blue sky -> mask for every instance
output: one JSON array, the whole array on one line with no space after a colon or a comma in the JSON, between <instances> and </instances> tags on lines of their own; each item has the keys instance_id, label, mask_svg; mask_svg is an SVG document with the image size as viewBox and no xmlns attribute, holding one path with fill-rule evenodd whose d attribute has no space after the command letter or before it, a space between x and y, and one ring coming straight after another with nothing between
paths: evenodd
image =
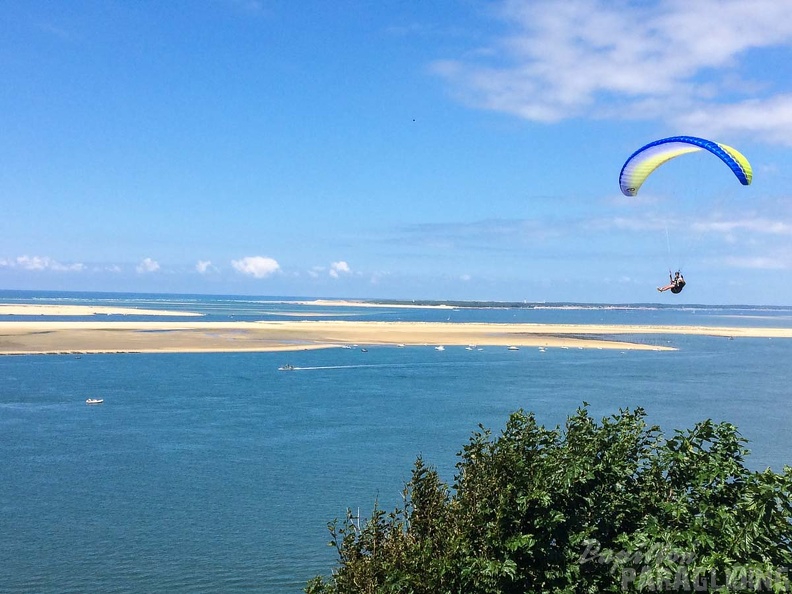
<instances>
[{"instance_id":1,"label":"blue sky","mask_svg":"<svg viewBox=\"0 0 792 594\"><path fill-rule=\"evenodd\" d=\"M0 3L0 288L420 299L469 299L537 301L792 304L792 2L775 0L626 2L617 0L384 2L304 0L26 1ZM718 160L707 154L688 155L660 168L633 199L620 195L617 176L626 158L645 142L678 134L703 136L738 148L753 163L754 184L742 187ZM656 293L669 268L681 267L690 284L679 297Z\"/></svg>"}]
</instances>

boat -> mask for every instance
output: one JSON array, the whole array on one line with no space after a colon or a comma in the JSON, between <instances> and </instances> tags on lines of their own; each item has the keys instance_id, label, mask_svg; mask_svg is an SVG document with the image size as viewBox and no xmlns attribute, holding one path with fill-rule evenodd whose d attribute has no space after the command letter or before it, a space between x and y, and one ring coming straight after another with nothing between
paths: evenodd
<instances>
[{"instance_id":1,"label":"boat","mask_svg":"<svg viewBox=\"0 0 792 594\"><path fill-rule=\"evenodd\" d=\"M445 349L444 346L440 345L435 347L435 350L442 351L446 350Z\"/></svg>"},{"instance_id":2,"label":"boat","mask_svg":"<svg viewBox=\"0 0 792 594\"><path fill-rule=\"evenodd\" d=\"M287 365L280 366L278 369L278 370L283 371L291 371L295 369L295 367L294 366L290 364L285 364Z\"/></svg>"},{"instance_id":3,"label":"boat","mask_svg":"<svg viewBox=\"0 0 792 594\"><path fill-rule=\"evenodd\" d=\"M86 404L90 405L101 404L103 403L103 399L95 399L90 398L86 399Z\"/></svg>"},{"instance_id":4,"label":"boat","mask_svg":"<svg viewBox=\"0 0 792 594\"><path fill-rule=\"evenodd\" d=\"M364 348L361 348L360 351L363 352L368 352L368 349Z\"/></svg>"},{"instance_id":5,"label":"boat","mask_svg":"<svg viewBox=\"0 0 792 594\"><path fill-rule=\"evenodd\" d=\"M515 346L509 346L507 350L514 351L520 350L519 349L519 347Z\"/></svg>"}]
</instances>

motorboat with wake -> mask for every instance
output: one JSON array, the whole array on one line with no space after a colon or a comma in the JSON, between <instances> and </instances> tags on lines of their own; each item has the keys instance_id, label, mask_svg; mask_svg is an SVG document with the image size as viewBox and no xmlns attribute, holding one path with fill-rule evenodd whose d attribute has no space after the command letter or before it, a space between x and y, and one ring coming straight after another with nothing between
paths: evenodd
<instances>
[{"instance_id":1,"label":"motorboat with wake","mask_svg":"<svg viewBox=\"0 0 792 594\"><path fill-rule=\"evenodd\" d=\"M89 405L94 405L101 404L103 403L103 399L97 399L89 398L87 399L86 400L86 404Z\"/></svg>"}]
</instances>

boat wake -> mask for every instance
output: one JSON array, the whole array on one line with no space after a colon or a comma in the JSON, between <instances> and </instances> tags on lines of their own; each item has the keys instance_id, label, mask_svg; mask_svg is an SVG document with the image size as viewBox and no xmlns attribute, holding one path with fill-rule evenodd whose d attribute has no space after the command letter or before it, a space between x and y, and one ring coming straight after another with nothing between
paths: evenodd
<instances>
[{"instance_id":1,"label":"boat wake","mask_svg":"<svg viewBox=\"0 0 792 594\"><path fill-rule=\"evenodd\" d=\"M435 368L446 367L457 367L484 366L509 362L511 359L496 360L495 359L484 361L430 361L420 362L416 361L399 363L363 364L339 365L317 366L292 366L289 371L339 370L348 369L379 368L395 368L410 369L431 367Z\"/></svg>"},{"instance_id":2,"label":"boat wake","mask_svg":"<svg viewBox=\"0 0 792 594\"><path fill-rule=\"evenodd\" d=\"M412 366L411 364L399 363L394 363L392 364L365 364L343 365L321 366L293 366L290 370L294 371L313 370L349 369L364 368L379 368L408 367Z\"/></svg>"}]
</instances>

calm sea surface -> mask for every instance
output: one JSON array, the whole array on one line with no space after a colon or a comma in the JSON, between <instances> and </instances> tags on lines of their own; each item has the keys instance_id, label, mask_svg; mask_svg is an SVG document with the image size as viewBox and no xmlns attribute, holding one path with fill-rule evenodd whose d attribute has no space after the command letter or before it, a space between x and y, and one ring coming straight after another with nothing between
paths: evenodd
<instances>
[{"instance_id":1,"label":"calm sea surface","mask_svg":"<svg viewBox=\"0 0 792 594\"><path fill-rule=\"evenodd\" d=\"M595 416L611 415L623 407L645 407L651 420L670 432L706 418L733 422L750 441L752 469L792 464L792 340L643 336L635 340L678 347L674 352L559 349L510 351L492 347L473 351L448 346L441 352L430 347L341 349L287 353L70 355L0 356L0 592L300 592L308 578L329 572L335 562L326 523L351 508L367 516L376 500L387 509L398 503L415 457L420 454L452 482L457 452L480 423L499 431L509 413L521 408L535 412L542 423L555 426L586 400ZM301 307L265 299L174 296L39 294L0 292L0 302L112 305L204 312L207 319L296 319L310 311L342 319L769 326L792 326L792 309L758 308L543 305L539 307L426 310ZM105 398L102 406L85 406L88 397ZM277 371L285 362L298 367L294 372Z\"/></svg>"}]
</instances>

